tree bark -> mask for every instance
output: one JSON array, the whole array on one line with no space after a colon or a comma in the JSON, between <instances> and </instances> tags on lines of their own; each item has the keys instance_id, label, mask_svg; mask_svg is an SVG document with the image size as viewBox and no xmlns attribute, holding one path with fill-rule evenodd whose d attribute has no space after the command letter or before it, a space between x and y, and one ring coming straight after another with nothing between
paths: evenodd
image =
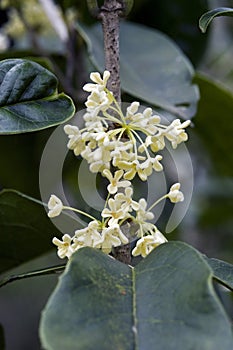
<instances>
[{"instance_id":1,"label":"tree bark","mask_svg":"<svg viewBox=\"0 0 233 350\"><path fill-rule=\"evenodd\" d=\"M87 0L88 6L91 14L101 20L102 24L103 32L104 43L105 65L105 70L108 70L110 73L110 77L108 81L107 87L113 94L117 102L121 104L120 72L120 60L119 37L120 17L126 15L130 10L132 6L132 1L120 0L105 0L103 5L99 9L97 0ZM130 244L126 244L118 247L113 248L112 255L118 260L126 264L131 264L131 253Z\"/></svg>"},{"instance_id":2,"label":"tree bark","mask_svg":"<svg viewBox=\"0 0 233 350\"><path fill-rule=\"evenodd\" d=\"M98 16L102 23L104 40L105 65L105 69L109 71L111 75L108 81L107 87L113 94L116 99L120 104L121 100L120 77L120 64L119 60L120 56L119 43L119 23L123 8L121 1L113 0L105 0L104 5L100 9L99 16Z\"/></svg>"}]
</instances>

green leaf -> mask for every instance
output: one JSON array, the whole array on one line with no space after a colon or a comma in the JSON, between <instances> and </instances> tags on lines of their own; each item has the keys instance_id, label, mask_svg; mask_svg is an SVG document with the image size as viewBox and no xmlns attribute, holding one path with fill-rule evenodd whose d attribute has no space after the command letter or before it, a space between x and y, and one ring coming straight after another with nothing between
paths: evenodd
<instances>
[{"instance_id":1,"label":"green leaf","mask_svg":"<svg viewBox=\"0 0 233 350\"><path fill-rule=\"evenodd\" d=\"M46 69L35 62L21 59L9 59L0 62L0 134L11 134L35 131L43 129L60 124L71 118L74 114L75 110L72 100L68 96L63 93L57 93L57 88L58 82L55 76Z\"/></svg>"},{"instance_id":2,"label":"green leaf","mask_svg":"<svg viewBox=\"0 0 233 350\"><path fill-rule=\"evenodd\" d=\"M129 20L155 28L166 34L177 43L182 50L195 64L199 62L205 53L208 40L208 35L202 36L197 25L197 18L200 18L201 14L209 10L208 1L206 0L194 0L196 1L179 0L173 1L172 5L170 0L157 1L151 0L137 0L134 4L133 8L129 15Z\"/></svg>"},{"instance_id":3,"label":"green leaf","mask_svg":"<svg viewBox=\"0 0 233 350\"><path fill-rule=\"evenodd\" d=\"M0 194L0 273L21 264L45 253L56 247L52 243L52 239L54 236L61 237L61 232L55 227L47 216L43 203L16 191L2 191ZM69 225L73 225L76 229L79 224L74 219L70 219ZM60 220L67 220L64 213Z\"/></svg>"},{"instance_id":4,"label":"green leaf","mask_svg":"<svg viewBox=\"0 0 233 350\"><path fill-rule=\"evenodd\" d=\"M199 86L201 98L199 104L197 113L194 119L195 130L201 138L203 142L210 154L213 165L222 175L229 176L233 176L233 139L232 135L233 125L233 118L232 114L233 106L233 94L222 85L212 79L201 74L197 74L194 80Z\"/></svg>"},{"instance_id":5,"label":"green leaf","mask_svg":"<svg viewBox=\"0 0 233 350\"><path fill-rule=\"evenodd\" d=\"M47 350L93 350L106 350L112 348L126 350L149 350L154 349L156 344L156 350L199 349L205 350L232 349L232 338L231 325L213 289L212 282L213 273L199 252L184 243L178 242L170 242L160 246L134 268L123 264L100 252L89 248L83 248L72 257L54 292L50 298L43 312L40 327L40 332L43 348Z\"/></svg>"},{"instance_id":6,"label":"green leaf","mask_svg":"<svg viewBox=\"0 0 233 350\"><path fill-rule=\"evenodd\" d=\"M177 115L188 118L194 115L196 110L196 105L199 97L197 87L192 85L193 69L192 65L175 43L163 34L153 29L140 25L126 22L122 22L120 28L120 54L121 76L121 86L124 91L144 101ZM90 28L77 26L77 28L87 43L90 56L96 67L102 72L104 68L104 56L102 30L100 25L96 25Z\"/></svg>"},{"instance_id":7,"label":"green leaf","mask_svg":"<svg viewBox=\"0 0 233 350\"><path fill-rule=\"evenodd\" d=\"M224 261L217 259L213 258L209 258L205 257L206 261L209 265L213 271L214 275L214 279L215 278L221 283L233 291L233 265Z\"/></svg>"},{"instance_id":8,"label":"green leaf","mask_svg":"<svg viewBox=\"0 0 233 350\"><path fill-rule=\"evenodd\" d=\"M233 8L221 7L209 11L203 14L200 19L199 22L199 26L202 32L205 33L207 29L208 26L215 17L224 16L233 16Z\"/></svg>"}]
</instances>

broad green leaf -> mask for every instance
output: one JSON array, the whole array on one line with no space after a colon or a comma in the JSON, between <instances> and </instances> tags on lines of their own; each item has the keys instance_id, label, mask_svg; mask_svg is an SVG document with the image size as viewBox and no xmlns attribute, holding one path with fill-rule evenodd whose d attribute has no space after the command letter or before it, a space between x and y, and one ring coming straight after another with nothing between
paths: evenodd
<instances>
[{"instance_id":1,"label":"broad green leaf","mask_svg":"<svg viewBox=\"0 0 233 350\"><path fill-rule=\"evenodd\" d=\"M233 9L231 8L225 7L221 7L209 11L203 14L200 19L199 22L199 26L202 32L205 33L207 29L208 26L215 17L224 16L233 16Z\"/></svg>"},{"instance_id":2,"label":"broad green leaf","mask_svg":"<svg viewBox=\"0 0 233 350\"><path fill-rule=\"evenodd\" d=\"M55 227L47 216L43 203L20 193L15 191L2 191L0 194L0 273L17 266L21 264L45 253L52 249L56 249L52 243L52 239L54 236L61 237L61 232ZM74 227L78 226L77 222L73 220ZM66 219L64 213L62 216L65 221Z\"/></svg>"},{"instance_id":3,"label":"broad green leaf","mask_svg":"<svg viewBox=\"0 0 233 350\"><path fill-rule=\"evenodd\" d=\"M190 59L194 63L200 62L205 52L208 41L208 35L201 35L197 24L197 19L205 12L209 10L208 1L204 0L186 1L188 0L176 0L172 2L169 0L158 1L150 0L136 0L134 4L133 8L129 15L129 20L155 28L166 34L175 41L182 50Z\"/></svg>"},{"instance_id":4,"label":"broad green leaf","mask_svg":"<svg viewBox=\"0 0 233 350\"><path fill-rule=\"evenodd\" d=\"M0 134L9 134L29 132L43 129L60 124L71 118L75 111L73 103L69 97L63 93L58 93L57 90L58 81L54 75L46 69L35 62L21 59L9 59L0 62Z\"/></svg>"},{"instance_id":5,"label":"broad green leaf","mask_svg":"<svg viewBox=\"0 0 233 350\"><path fill-rule=\"evenodd\" d=\"M195 130L201 138L203 142L210 154L213 165L222 175L229 176L233 176L233 139L232 135L233 127L233 93L222 86L222 85L212 79L201 74L197 74L194 80L199 86L201 98L199 104L197 113L194 120Z\"/></svg>"},{"instance_id":6,"label":"broad green leaf","mask_svg":"<svg viewBox=\"0 0 233 350\"><path fill-rule=\"evenodd\" d=\"M204 235L204 239L207 245L211 244L215 249L214 257L225 260L233 264L233 237L232 233L233 221L233 177L218 176L214 175L214 177L209 174L204 183L200 188L198 193L196 193L197 199L199 196L199 203L202 203L199 209L198 221L197 224L201 233ZM199 139L199 145L202 143ZM207 162L211 162L209 158ZM208 248L206 248L206 252L208 252ZM202 165L198 164L201 168ZM215 164L211 165L214 167Z\"/></svg>"},{"instance_id":7,"label":"broad green leaf","mask_svg":"<svg viewBox=\"0 0 233 350\"><path fill-rule=\"evenodd\" d=\"M230 322L217 298L212 285L213 272L198 251L182 242L170 242L160 246L134 268L123 264L102 253L89 248L83 248L72 257L54 292L50 298L43 312L40 327L40 332L43 348L47 350L106 350L111 348L126 350L149 350L154 349L158 350L197 349L207 350L232 349L233 342Z\"/></svg>"},{"instance_id":8,"label":"broad green leaf","mask_svg":"<svg viewBox=\"0 0 233 350\"><path fill-rule=\"evenodd\" d=\"M233 265L224 261L217 259L213 258L209 258L205 257L206 261L209 265L213 271L214 275L214 276L219 282L223 284L228 288L232 290L233 290Z\"/></svg>"},{"instance_id":9,"label":"broad green leaf","mask_svg":"<svg viewBox=\"0 0 233 350\"><path fill-rule=\"evenodd\" d=\"M196 105L199 97L197 87L192 85L193 69L192 65L175 43L166 36L154 29L148 28L144 26L132 23L122 22L120 28L120 51L121 83L122 89L126 92L146 102L184 118L188 118L194 115L196 110ZM100 24L89 28L77 26L77 28L87 43L90 56L95 66L102 72L104 68L104 57L102 31Z\"/></svg>"}]
</instances>

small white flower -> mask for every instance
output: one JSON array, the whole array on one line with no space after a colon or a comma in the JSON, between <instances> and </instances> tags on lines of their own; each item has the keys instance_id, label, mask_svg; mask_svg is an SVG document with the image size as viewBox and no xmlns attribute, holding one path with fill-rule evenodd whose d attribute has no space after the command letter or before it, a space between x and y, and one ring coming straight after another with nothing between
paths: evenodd
<instances>
[{"instance_id":1,"label":"small white flower","mask_svg":"<svg viewBox=\"0 0 233 350\"><path fill-rule=\"evenodd\" d=\"M92 111L93 113L97 115L99 112L100 111L105 111L110 106L111 102L108 97L108 96L105 91L93 90L91 94L91 95L88 96L87 102L85 102L86 108L87 106L88 111Z\"/></svg>"},{"instance_id":2,"label":"small white flower","mask_svg":"<svg viewBox=\"0 0 233 350\"><path fill-rule=\"evenodd\" d=\"M132 255L135 256L141 255L142 257L146 257L149 253L159 245L164 243L168 241L156 227L156 231L151 234L143 237L138 240L135 247L132 252Z\"/></svg>"},{"instance_id":3,"label":"small white flower","mask_svg":"<svg viewBox=\"0 0 233 350\"><path fill-rule=\"evenodd\" d=\"M117 159L113 166L117 166L125 171L124 178L128 180L132 180L136 175L137 174L142 181L146 181L148 177L152 174L153 170L157 171L161 171L163 168L162 163L161 165L159 161L162 159L162 156L158 155L154 158L149 157L147 158L138 156L138 159L137 159L131 160L132 159L127 160ZM140 162L139 159L145 160Z\"/></svg>"},{"instance_id":4,"label":"small white flower","mask_svg":"<svg viewBox=\"0 0 233 350\"><path fill-rule=\"evenodd\" d=\"M146 143L148 147L149 145L152 151L153 152L157 152L164 149L165 145L164 135L160 132L155 136L148 136L146 139Z\"/></svg>"},{"instance_id":5,"label":"small white flower","mask_svg":"<svg viewBox=\"0 0 233 350\"><path fill-rule=\"evenodd\" d=\"M132 199L133 191L132 187L128 187L126 188L125 189L125 193L117 193L114 198L118 201L122 202L122 208L124 208L126 212L130 211L135 210L135 211L139 209L139 203L137 202Z\"/></svg>"},{"instance_id":6,"label":"small white flower","mask_svg":"<svg viewBox=\"0 0 233 350\"><path fill-rule=\"evenodd\" d=\"M82 245L85 246L94 247L96 246L96 242L100 240L101 238L101 236L98 230L100 229L100 224L99 222L95 220L96 221L92 220L94 221L89 222L88 226L83 229L80 229L75 231L74 242L74 247Z\"/></svg>"},{"instance_id":7,"label":"small white flower","mask_svg":"<svg viewBox=\"0 0 233 350\"><path fill-rule=\"evenodd\" d=\"M138 203L139 205L139 207L137 211L136 220L140 223L147 222L145 221L152 220L154 218L154 214L153 213L146 210L147 206L147 203L145 199L143 198L141 198Z\"/></svg>"},{"instance_id":8,"label":"small white flower","mask_svg":"<svg viewBox=\"0 0 233 350\"><path fill-rule=\"evenodd\" d=\"M156 157L155 158L151 158L151 160L152 166L155 171L159 172L163 170L163 165L159 162L161 161L163 157L160 155L156 155Z\"/></svg>"},{"instance_id":9,"label":"small white flower","mask_svg":"<svg viewBox=\"0 0 233 350\"><path fill-rule=\"evenodd\" d=\"M115 194L118 190L118 188L123 187L123 188L127 187L131 185L130 181L124 180L119 181L122 177L124 173L124 171L123 170L119 170L114 173L114 177L108 168L103 171L103 175L108 179L110 183L107 188L108 192L111 194Z\"/></svg>"},{"instance_id":10,"label":"small white flower","mask_svg":"<svg viewBox=\"0 0 233 350\"><path fill-rule=\"evenodd\" d=\"M148 175L150 175L152 169L150 161L146 160L145 162L140 163L137 158L134 160L120 160L117 162L117 166L125 171L124 178L127 180L132 180L138 173L138 175L142 181L146 181Z\"/></svg>"},{"instance_id":11,"label":"small white flower","mask_svg":"<svg viewBox=\"0 0 233 350\"><path fill-rule=\"evenodd\" d=\"M179 190L181 185L179 184L181 183L175 183L175 184L171 186L169 193L168 192L167 196L173 204L174 203L180 202L184 200L184 196L182 192L180 191Z\"/></svg>"},{"instance_id":12,"label":"small white flower","mask_svg":"<svg viewBox=\"0 0 233 350\"><path fill-rule=\"evenodd\" d=\"M64 130L67 135L68 135L69 139L69 141L67 145L68 148L74 151L74 154L77 156L81 154L81 152L85 150L85 142L83 139L82 134L78 127L70 125L65 125Z\"/></svg>"},{"instance_id":13,"label":"small white flower","mask_svg":"<svg viewBox=\"0 0 233 350\"><path fill-rule=\"evenodd\" d=\"M114 247L118 246L122 244L126 244L128 243L128 239L122 232L118 224L114 224L109 227L104 228L102 232L102 237L100 241L96 243L98 247L100 246L103 252L107 253L107 254L111 252L112 247Z\"/></svg>"},{"instance_id":14,"label":"small white flower","mask_svg":"<svg viewBox=\"0 0 233 350\"><path fill-rule=\"evenodd\" d=\"M59 238L54 237L52 241L54 245L56 245L58 249L58 253L57 251L58 256L62 259L66 257L69 258L70 258L74 251L74 250L71 245L72 241L72 239L68 234L64 234L66 235L63 235L62 240L57 239Z\"/></svg>"},{"instance_id":15,"label":"small white flower","mask_svg":"<svg viewBox=\"0 0 233 350\"><path fill-rule=\"evenodd\" d=\"M112 198L111 197L108 201L108 207L110 208L104 208L101 214L102 217L105 218L109 218L108 225L111 226L118 223L119 220L125 218L126 216L125 210L123 206L122 208L122 202L114 199Z\"/></svg>"},{"instance_id":16,"label":"small white flower","mask_svg":"<svg viewBox=\"0 0 233 350\"><path fill-rule=\"evenodd\" d=\"M68 136L70 140L69 139L69 144L68 148L73 149L73 144L75 144L77 139L78 140L79 140L81 133L78 127L77 126L69 125L68 124L64 126L64 130L65 132Z\"/></svg>"},{"instance_id":17,"label":"small white flower","mask_svg":"<svg viewBox=\"0 0 233 350\"><path fill-rule=\"evenodd\" d=\"M184 121L186 122L181 123L179 119L176 119L168 126L165 134L166 138L172 143L172 147L175 149L179 143L180 144L182 142L187 141L188 137L184 129L185 128L190 125L191 121L190 120Z\"/></svg>"},{"instance_id":18,"label":"small white flower","mask_svg":"<svg viewBox=\"0 0 233 350\"><path fill-rule=\"evenodd\" d=\"M137 103L136 101L129 104L131 105L127 107L126 114L126 120L130 121L131 123L134 119L135 121L135 112L136 114L140 105L138 101ZM139 113L138 116L140 116L143 114Z\"/></svg>"},{"instance_id":19,"label":"small white flower","mask_svg":"<svg viewBox=\"0 0 233 350\"><path fill-rule=\"evenodd\" d=\"M58 216L59 216L62 211L63 207L62 201L55 195L51 195L51 196L48 203L48 210L49 208L48 216L51 218Z\"/></svg>"},{"instance_id":20,"label":"small white flower","mask_svg":"<svg viewBox=\"0 0 233 350\"><path fill-rule=\"evenodd\" d=\"M103 80L101 77L99 73L97 72L92 72L90 75L90 79L96 84L89 83L85 84L83 88L84 91L91 92L96 89L103 90L105 87L106 89L107 82L110 76L110 72L108 71L104 71L103 76Z\"/></svg>"}]
</instances>

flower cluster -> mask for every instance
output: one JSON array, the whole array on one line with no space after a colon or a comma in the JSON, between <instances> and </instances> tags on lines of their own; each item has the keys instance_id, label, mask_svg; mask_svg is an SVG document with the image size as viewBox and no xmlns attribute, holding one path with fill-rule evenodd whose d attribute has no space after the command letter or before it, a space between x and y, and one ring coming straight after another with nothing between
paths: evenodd
<instances>
[{"instance_id":1,"label":"flower cluster","mask_svg":"<svg viewBox=\"0 0 233 350\"><path fill-rule=\"evenodd\" d=\"M48 204L49 211L48 216L52 218L58 216L64 210L72 210L91 219L89 223L85 228L76 230L72 237L68 234L63 235L62 240L53 237L53 243L58 247L58 257L63 258L70 258L75 251L85 246L101 249L105 253L109 254L113 247L129 243L132 236L130 229L133 225L137 228L134 234L138 239L132 255L145 257L157 246L167 241L163 235L152 222L154 215L151 210L162 200L168 198L173 204L184 200L184 196L180 190L180 183L175 183L165 195L148 208L147 201L143 197L136 202L133 198L133 189L131 181L137 174L142 181L146 181L153 171L160 171L164 169L161 163L162 156L156 153L164 148L166 139L170 142L173 148L188 138L184 129L189 125L190 121L181 122L177 119L167 126L161 124L160 116L153 114L151 107L140 112L140 106L138 102L133 102L124 113L112 94L106 87L110 73L105 71L102 79L99 73L91 73L90 79L94 82L85 85L84 90L90 93L86 102L86 112L84 116L85 125L82 129L72 125L66 125L64 129L69 138L68 148L73 150L74 154L87 160L91 172L100 172L109 182L107 188L108 194L104 208L101 213L101 221L80 210L64 206L59 198L53 194L50 198Z\"/></svg>"},{"instance_id":2,"label":"flower cluster","mask_svg":"<svg viewBox=\"0 0 233 350\"><path fill-rule=\"evenodd\" d=\"M165 139L171 142L173 148L176 148L181 142L186 141L188 137L184 129L190 124L190 120L181 123L179 119L174 120L170 125L166 126L162 124L159 116L153 114L152 108L147 108L140 113L140 105L137 101L132 103L127 107L125 115L116 100L106 86L110 73L105 71L102 79L99 73L91 73L91 79L95 84L89 83L84 86L84 90L90 92L86 104L86 112L83 118L85 122L84 128L80 129L76 126L66 125L64 129L69 138L68 148L72 150L76 156L80 155L87 160L91 172L102 172L113 167L123 170L123 177L127 180L132 180L136 174L144 181L151 175L153 171L162 171L163 167L161 163L162 156L153 154L161 150L165 147Z\"/></svg>"},{"instance_id":3,"label":"flower cluster","mask_svg":"<svg viewBox=\"0 0 233 350\"><path fill-rule=\"evenodd\" d=\"M180 185L179 183L174 184L170 189L169 193L159 199L148 209L146 200L142 198L138 201L133 200L133 190L131 186L127 186L127 181L119 181L116 185L117 190L124 182L125 187L124 192L117 193L106 201L106 206L101 212L102 222L78 209L64 206L59 198L55 195L51 195L48 204L49 211L47 215L51 218L58 216L64 210L73 210L92 219L85 228L76 230L73 236L66 234L60 240L54 236L53 242L58 248L58 256L61 258L69 257L77 250L85 246L98 248L107 254L111 252L112 248L120 245L129 243L130 236L123 232L123 228L125 224L130 222L136 224L138 228L136 236L139 237L136 246L131 253L136 256L141 254L144 257L150 253L155 247L167 241L155 225L150 222L154 218L154 214L150 210L163 199L168 198L174 203L178 202L183 200L183 194L179 191ZM108 187L113 185L110 183Z\"/></svg>"}]
</instances>

